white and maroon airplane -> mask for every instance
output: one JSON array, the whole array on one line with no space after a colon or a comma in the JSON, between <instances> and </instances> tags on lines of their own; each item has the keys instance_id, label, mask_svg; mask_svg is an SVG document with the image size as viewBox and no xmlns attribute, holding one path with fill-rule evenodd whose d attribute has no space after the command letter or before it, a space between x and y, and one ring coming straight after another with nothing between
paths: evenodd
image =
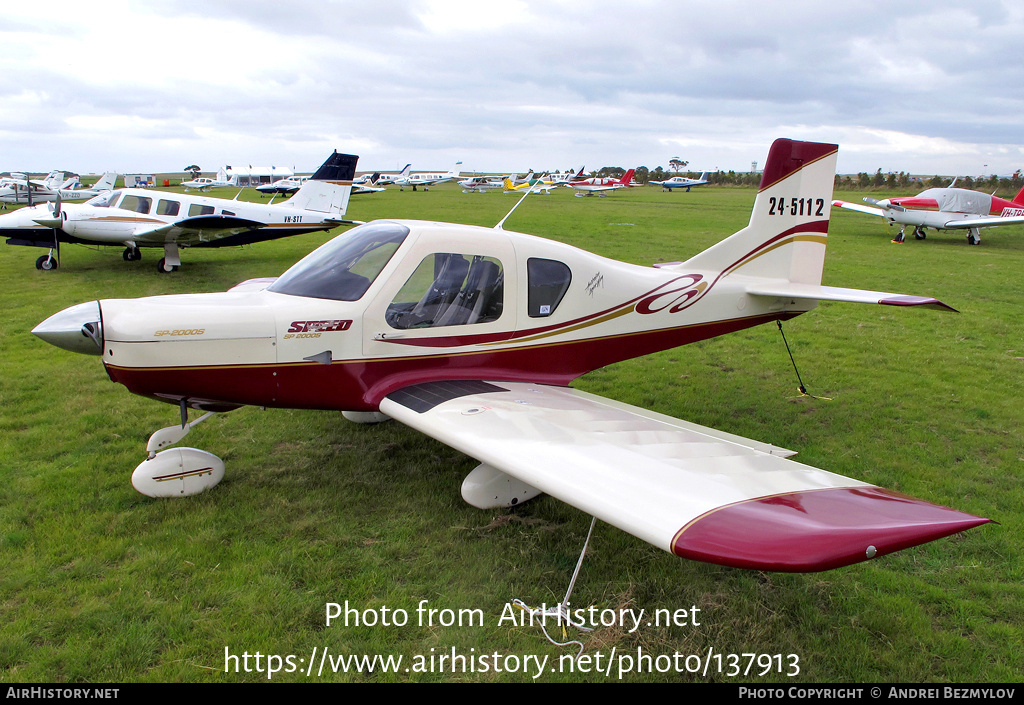
<instances>
[{"instance_id":1,"label":"white and maroon airplane","mask_svg":"<svg viewBox=\"0 0 1024 705\"><path fill-rule=\"evenodd\" d=\"M511 506L544 492L678 556L736 567L782 571L820 571L859 562L978 526L989 521L792 461L793 452L572 389L569 382L604 365L802 314L824 300L949 309L936 299L821 285L837 146L778 139L772 147L748 226L686 262L649 268L610 260L561 243L495 228L400 220L373 221L329 241L276 279L245 282L228 292L92 301L56 313L33 330L38 337L69 350L100 355L109 377L132 392L179 406L183 423L155 432L132 481L138 490L153 496L190 495L217 484L225 468L219 457L194 448L169 448L211 413L249 406L342 410L348 419L365 423L395 418L481 461L463 484L463 498L477 507ZM190 423L188 408L209 412Z\"/></svg>"},{"instance_id":2,"label":"white and maroon airplane","mask_svg":"<svg viewBox=\"0 0 1024 705\"><path fill-rule=\"evenodd\" d=\"M627 188L631 185L635 170L630 168L620 179L616 179L609 177L595 177L581 181L569 182L566 185L578 191L574 195L579 197L595 195L602 196L611 191Z\"/></svg>"},{"instance_id":3,"label":"white and maroon airplane","mask_svg":"<svg viewBox=\"0 0 1024 705\"><path fill-rule=\"evenodd\" d=\"M922 240L926 237L925 228L932 228L938 230L967 230L967 242L972 245L980 244L980 228L1019 224L1024 223L1024 188L1011 201L973 190L949 187L928 189L916 196L878 200L867 198L863 200L873 205L867 206L836 200L831 205L872 215L884 217L890 225L900 224L900 230L893 243L904 243L906 225L914 226L915 239Z\"/></svg>"}]
</instances>

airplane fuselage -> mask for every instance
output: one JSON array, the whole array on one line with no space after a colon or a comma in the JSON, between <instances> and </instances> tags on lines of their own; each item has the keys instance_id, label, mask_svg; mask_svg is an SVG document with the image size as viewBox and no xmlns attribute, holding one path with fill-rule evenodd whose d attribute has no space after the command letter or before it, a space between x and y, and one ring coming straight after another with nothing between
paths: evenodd
<instances>
[{"instance_id":1,"label":"airplane fuselage","mask_svg":"<svg viewBox=\"0 0 1024 705\"><path fill-rule=\"evenodd\" d=\"M135 393L175 403L184 399L197 408L218 409L234 405L374 411L389 392L425 381L498 379L564 385L588 371L619 361L795 315L814 306L806 302L788 305L747 294L713 273L637 266L609 260L566 245L519 234L478 227L385 220L365 226L406 232L398 249L355 301L321 298L347 289L348 276L332 287L326 280L316 284L318 296L300 295L304 285L293 283L305 259L266 290L244 285L229 292L102 301L103 362L111 379ZM442 291L438 303L424 303L442 259L469 267L457 277L463 302ZM473 289L477 270L491 282ZM476 314L470 312L466 300L478 295ZM340 237L359 238L362 228Z\"/></svg>"},{"instance_id":2,"label":"airplane fuselage","mask_svg":"<svg viewBox=\"0 0 1024 705\"><path fill-rule=\"evenodd\" d=\"M288 207L284 204L268 205L146 189L118 189L84 203L63 205L59 219L55 219L53 207L46 205L24 208L0 217L0 235L47 244L53 244L55 229L60 231L62 241L88 243L163 246L167 241L165 234L146 235L148 231L190 217L230 217L270 223L260 230L258 239L269 239L335 227L336 223L326 222L325 215ZM195 246L215 246L222 240L211 237L205 241L201 234L180 244Z\"/></svg>"}]
</instances>

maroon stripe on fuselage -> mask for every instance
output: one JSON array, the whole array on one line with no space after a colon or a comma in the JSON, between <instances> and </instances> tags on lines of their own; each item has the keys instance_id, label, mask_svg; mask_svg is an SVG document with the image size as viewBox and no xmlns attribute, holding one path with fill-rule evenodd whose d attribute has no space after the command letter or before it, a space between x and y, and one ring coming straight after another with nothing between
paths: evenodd
<instances>
[{"instance_id":1,"label":"maroon stripe on fuselage","mask_svg":"<svg viewBox=\"0 0 1024 705\"><path fill-rule=\"evenodd\" d=\"M989 522L985 519L872 486L804 491L762 498L730 505L707 513L682 529L673 540L671 551L681 557L739 568L788 572L814 572L845 566L947 536Z\"/></svg>"},{"instance_id":2,"label":"maroon stripe on fuselage","mask_svg":"<svg viewBox=\"0 0 1024 705\"><path fill-rule=\"evenodd\" d=\"M156 368L132 368L106 364L111 380L125 385L131 392L174 403L181 398L272 407L347 410L376 410L382 398L396 389L429 381L450 380L486 380L517 381L564 386L585 373L613 363L721 335L779 319L788 320L799 313L787 312L610 337L476 352L431 354L420 356L338 361L328 364L306 362L263 365L187 366Z\"/></svg>"}]
</instances>

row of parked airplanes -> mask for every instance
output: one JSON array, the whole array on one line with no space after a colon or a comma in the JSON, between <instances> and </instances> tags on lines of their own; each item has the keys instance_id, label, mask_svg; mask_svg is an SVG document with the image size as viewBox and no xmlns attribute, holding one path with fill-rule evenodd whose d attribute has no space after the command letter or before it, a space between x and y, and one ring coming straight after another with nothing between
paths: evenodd
<instances>
[{"instance_id":1,"label":"row of parked airplanes","mask_svg":"<svg viewBox=\"0 0 1024 705\"><path fill-rule=\"evenodd\" d=\"M59 181L64 175L54 172L38 182L19 174L0 180L0 201L24 202L26 195L30 206L0 217L0 235L8 237L7 244L45 247L49 251L36 260L36 268L49 271L58 267L62 243L124 246L123 257L127 262L141 259L141 247L161 247L165 253L156 265L160 272L174 272L180 265L180 248L235 246L357 223L345 219L350 195L382 190L388 184L428 189L432 185L458 179L458 163L448 173L412 173L408 164L399 174L370 174L355 178L358 156L333 154L314 175L268 185L274 194L291 195L285 202L264 204L216 198L199 194L179 194L150 189L114 188L116 173L105 173L92 187L82 188L75 178ZM1024 188L1011 201L981 192L953 187L929 189L916 196L878 200L865 198L869 206L834 199L833 206L883 217L889 224L901 226L894 242L903 242L906 227L912 227L916 239L924 239L926 229L966 231L969 244L979 244L981 228L1024 223ZM632 168L620 178L582 178L582 169L538 177L475 177L458 182L466 192L502 189L507 192L547 193L561 184L576 189L576 196L603 195L634 186ZM667 189L690 188L708 183L704 173L698 180L679 176L653 183ZM201 179L182 183L184 187L204 190L220 184ZM66 200L90 199L81 204L66 204ZM799 207L795 204L775 204L778 209Z\"/></svg>"}]
</instances>

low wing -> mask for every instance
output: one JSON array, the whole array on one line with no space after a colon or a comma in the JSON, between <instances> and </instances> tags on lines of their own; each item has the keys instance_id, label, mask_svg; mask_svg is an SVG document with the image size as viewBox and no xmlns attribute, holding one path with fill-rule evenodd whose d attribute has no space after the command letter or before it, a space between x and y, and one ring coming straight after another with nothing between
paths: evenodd
<instances>
[{"instance_id":1,"label":"low wing","mask_svg":"<svg viewBox=\"0 0 1024 705\"><path fill-rule=\"evenodd\" d=\"M832 206L878 216L885 217L885 211L879 208L838 200L832 200Z\"/></svg>"},{"instance_id":2,"label":"low wing","mask_svg":"<svg viewBox=\"0 0 1024 705\"><path fill-rule=\"evenodd\" d=\"M162 244L168 242L193 244L203 241L215 240L239 233L264 227L267 223L232 216L218 215L204 215L186 218L167 224L150 225L133 233L133 240L138 243L147 243Z\"/></svg>"},{"instance_id":3,"label":"low wing","mask_svg":"<svg viewBox=\"0 0 1024 705\"><path fill-rule=\"evenodd\" d=\"M437 382L408 387L384 398L380 411L552 496L678 556L735 567L792 572L820 571L853 563L946 536L990 521L918 500L786 459L792 452L571 389L519 383Z\"/></svg>"},{"instance_id":4,"label":"low wing","mask_svg":"<svg viewBox=\"0 0 1024 705\"><path fill-rule=\"evenodd\" d=\"M973 217L951 220L945 223L944 227L947 229L960 229L983 228L1012 225L1024 223L1024 216L991 216L989 217Z\"/></svg>"}]
</instances>

